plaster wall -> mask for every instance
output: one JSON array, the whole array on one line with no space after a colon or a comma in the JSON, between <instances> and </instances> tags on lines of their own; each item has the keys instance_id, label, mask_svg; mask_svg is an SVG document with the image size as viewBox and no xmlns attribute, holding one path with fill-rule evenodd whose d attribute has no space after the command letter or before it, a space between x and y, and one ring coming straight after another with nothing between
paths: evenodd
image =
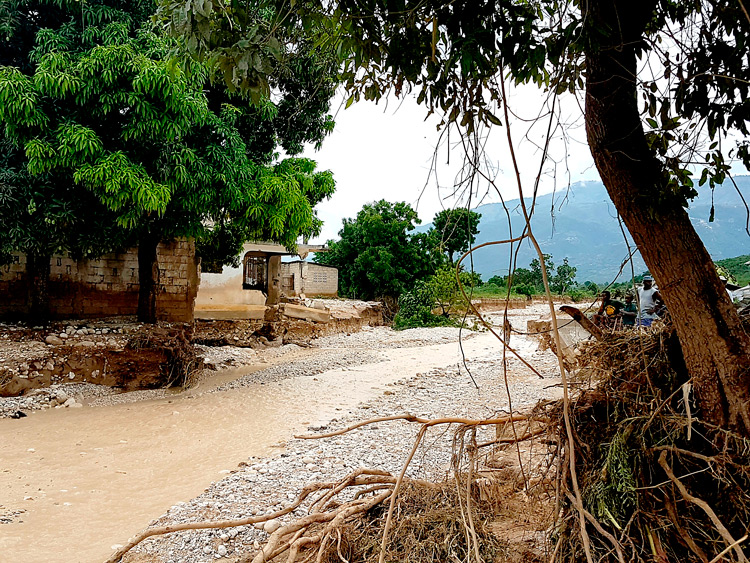
<instances>
[{"instance_id":1,"label":"plaster wall","mask_svg":"<svg viewBox=\"0 0 750 563\"><path fill-rule=\"evenodd\" d=\"M205 310L230 308L242 305L265 305L266 298L260 290L243 290L243 270L242 265L236 268L224 266L221 274L211 273L201 273L201 281L195 304L197 310Z\"/></svg>"}]
</instances>

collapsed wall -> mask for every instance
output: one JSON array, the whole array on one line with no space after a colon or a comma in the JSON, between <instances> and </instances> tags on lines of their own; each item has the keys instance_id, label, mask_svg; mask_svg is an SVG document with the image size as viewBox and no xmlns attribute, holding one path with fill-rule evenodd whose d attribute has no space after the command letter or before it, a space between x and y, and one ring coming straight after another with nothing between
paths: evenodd
<instances>
[{"instance_id":1,"label":"collapsed wall","mask_svg":"<svg viewBox=\"0 0 750 563\"><path fill-rule=\"evenodd\" d=\"M278 345L285 343L304 344L315 338L337 333L356 332L364 326L378 326L384 324L382 307L379 303L363 302L346 307L327 308L318 301L314 307L308 307L288 303L277 306L258 308L256 314L244 319L195 319L194 343L215 346L260 347L274 342Z\"/></svg>"}]
</instances>

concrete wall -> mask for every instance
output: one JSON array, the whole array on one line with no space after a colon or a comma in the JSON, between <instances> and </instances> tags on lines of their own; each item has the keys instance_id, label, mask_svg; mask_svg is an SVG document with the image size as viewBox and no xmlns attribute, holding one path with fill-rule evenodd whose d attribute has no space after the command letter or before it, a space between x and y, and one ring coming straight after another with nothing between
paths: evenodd
<instances>
[{"instance_id":1,"label":"concrete wall","mask_svg":"<svg viewBox=\"0 0 750 563\"><path fill-rule=\"evenodd\" d=\"M111 316L135 315L137 311L139 287L137 249L133 248L121 253L106 255L97 260L87 260L75 261L67 255L53 256L51 260L49 285L50 309L53 318L91 318ZM192 241L179 240L158 245L157 258L160 271L160 286L157 299L157 309L160 320L187 322L193 320L193 307L200 280L199 264L195 257L195 246ZM26 258L23 254L15 254L12 263L0 267L0 317L18 317L28 313L27 293Z\"/></svg>"},{"instance_id":2,"label":"concrete wall","mask_svg":"<svg viewBox=\"0 0 750 563\"><path fill-rule=\"evenodd\" d=\"M201 273L201 281L195 304L196 309L206 310L245 305L265 305L266 298L260 290L243 290L243 268L241 264L238 268L224 266L221 274L209 273Z\"/></svg>"},{"instance_id":3,"label":"concrete wall","mask_svg":"<svg viewBox=\"0 0 750 563\"><path fill-rule=\"evenodd\" d=\"M338 270L334 267L327 266L303 261L282 263L281 268L282 279L286 276L293 276L293 291L285 290L283 292L289 296L297 296L301 294L308 296L333 296L337 295L338 283Z\"/></svg>"}]
</instances>

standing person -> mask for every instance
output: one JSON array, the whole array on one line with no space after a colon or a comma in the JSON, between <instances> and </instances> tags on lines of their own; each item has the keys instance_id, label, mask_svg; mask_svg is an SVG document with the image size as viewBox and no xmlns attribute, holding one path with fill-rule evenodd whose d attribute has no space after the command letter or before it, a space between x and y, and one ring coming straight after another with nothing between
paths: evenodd
<instances>
[{"instance_id":1,"label":"standing person","mask_svg":"<svg viewBox=\"0 0 750 563\"><path fill-rule=\"evenodd\" d=\"M643 285L638 291L638 302L639 314L637 324L640 326L649 327L658 316L657 313L663 306L664 302L660 294L657 289L653 287L653 277L649 275L643 277Z\"/></svg>"},{"instance_id":2,"label":"standing person","mask_svg":"<svg viewBox=\"0 0 750 563\"><path fill-rule=\"evenodd\" d=\"M634 294L629 290L625 296L625 305L620 313L621 315L623 327L630 328L635 326L638 314L638 308L634 300Z\"/></svg>"}]
</instances>

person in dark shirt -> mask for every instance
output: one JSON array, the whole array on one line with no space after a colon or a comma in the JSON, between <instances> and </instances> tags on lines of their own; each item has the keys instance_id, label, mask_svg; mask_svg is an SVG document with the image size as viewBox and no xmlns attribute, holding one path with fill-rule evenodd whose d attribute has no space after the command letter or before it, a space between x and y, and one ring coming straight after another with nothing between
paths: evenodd
<instances>
[{"instance_id":1,"label":"person in dark shirt","mask_svg":"<svg viewBox=\"0 0 750 563\"><path fill-rule=\"evenodd\" d=\"M625 304L620 301L612 299L609 291L606 290L601 292L601 304L599 310L594 316L594 322L601 327L615 328L620 315L621 310L624 308Z\"/></svg>"},{"instance_id":2,"label":"person in dark shirt","mask_svg":"<svg viewBox=\"0 0 750 563\"><path fill-rule=\"evenodd\" d=\"M636 319L638 315L638 308L635 302L633 293L629 292L625 295L625 303L620 313L623 327L626 328L631 328L635 326Z\"/></svg>"}]
</instances>

